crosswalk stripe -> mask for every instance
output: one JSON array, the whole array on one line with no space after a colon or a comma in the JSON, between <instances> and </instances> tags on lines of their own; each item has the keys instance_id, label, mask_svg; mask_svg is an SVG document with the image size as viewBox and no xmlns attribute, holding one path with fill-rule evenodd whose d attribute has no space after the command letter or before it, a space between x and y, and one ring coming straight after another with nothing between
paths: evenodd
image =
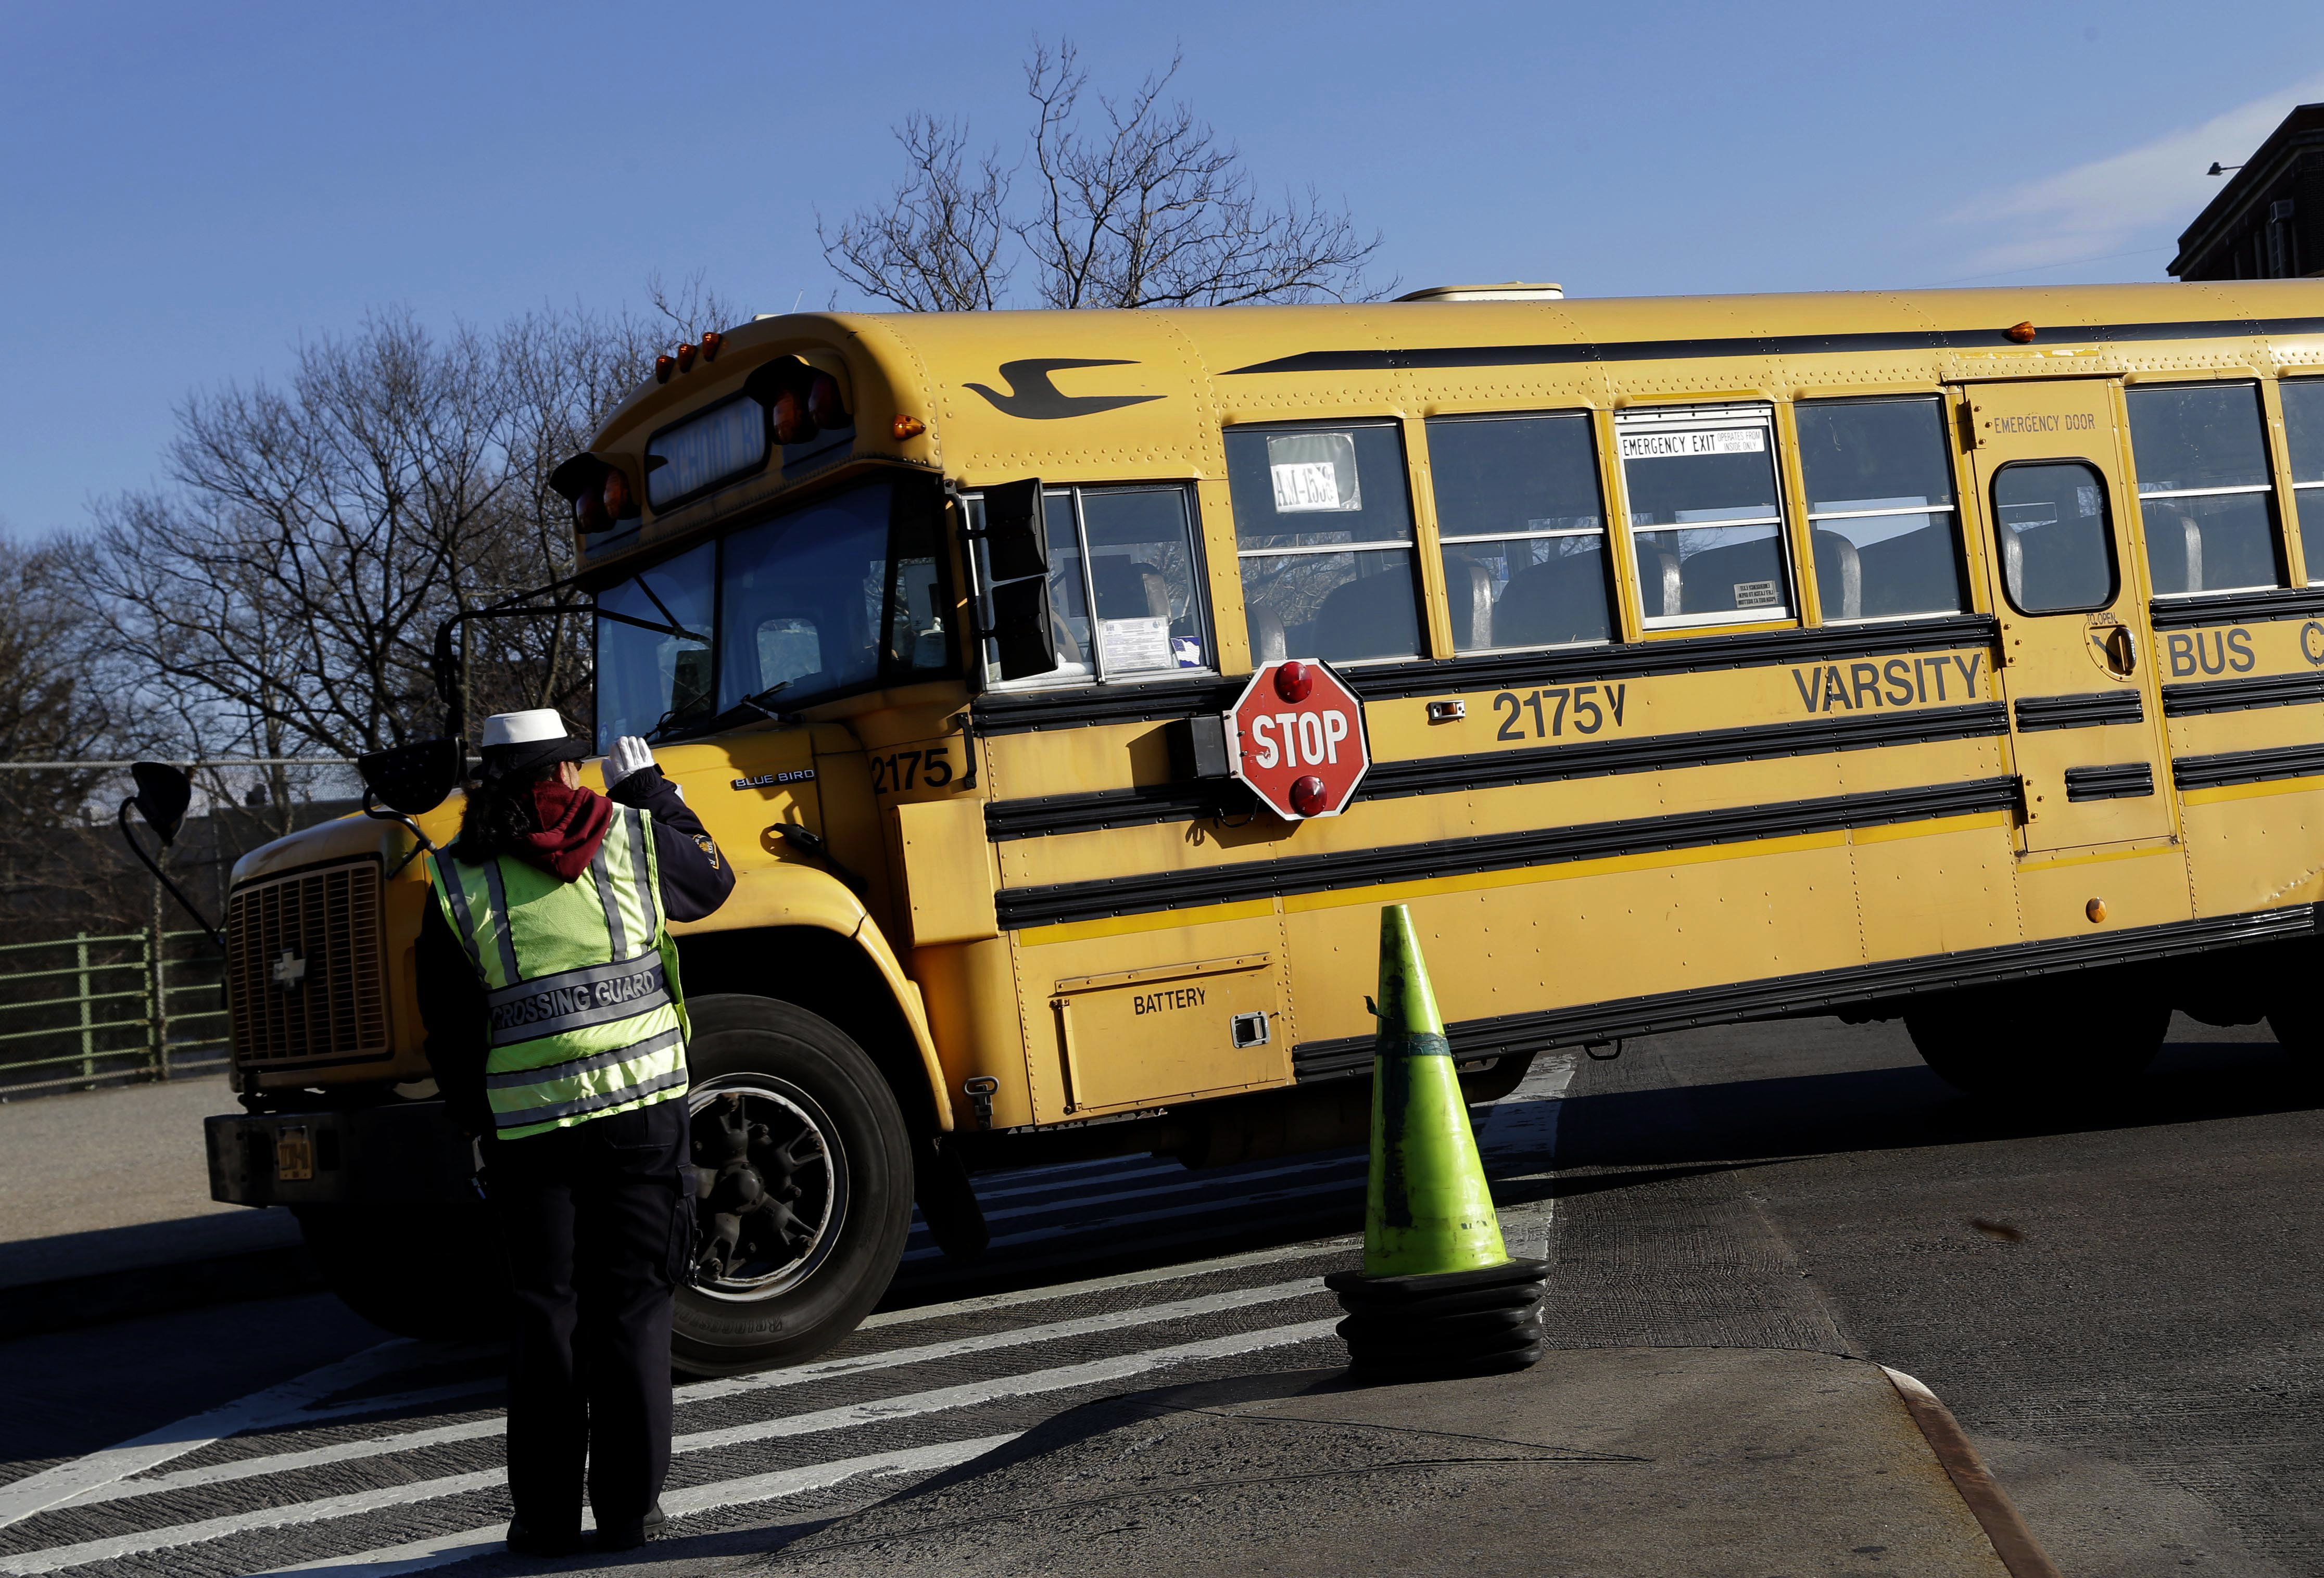
<instances>
[{"instance_id":1,"label":"crosswalk stripe","mask_svg":"<svg viewBox=\"0 0 2324 1578\"><path fill-rule=\"evenodd\" d=\"M1196 1196L1198 1183L1208 1183L1211 1187L1237 1186L1261 1179L1296 1174L1312 1175L1323 1170L1338 1170L1367 1162L1367 1158L1360 1156L1320 1162L1311 1160L1302 1163L1206 1180L1185 1181L1105 1194L1081 1196L1038 1205L1021 1206L983 1213L988 1222L1066 1211L1164 1195ZM1187 1199L1189 1208L1200 1208L1208 1203L1197 1198Z\"/></svg>"},{"instance_id":2,"label":"crosswalk stripe","mask_svg":"<svg viewBox=\"0 0 2324 1578\"><path fill-rule=\"evenodd\" d=\"M505 1470L496 1468L239 1512L0 1557L0 1573L21 1575L41 1574L94 1562L112 1560L248 1533L363 1514L504 1485Z\"/></svg>"},{"instance_id":3,"label":"crosswalk stripe","mask_svg":"<svg viewBox=\"0 0 2324 1578\"><path fill-rule=\"evenodd\" d=\"M778 1433L787 1437L884 1423L921 1414L1124 1379L1162 1368L1295 1344L1333 1335L1339 1320L1333 1318L1218 1336L1180 1344L861 1402L682 1436L673 1442L674 1452L693 1452L764 1440Z\"/></svg>"},{"instance_id":4,"label":"crosswalk stripe","mask_svg":"<svg viewBox=\"0 0 2324 1578\"><path fill-rule=\"evenodd\" d=\"M1194 1216L1210 1216L1227 1211L1241 1211L1325 1194L1350 1194L1360 1198L1360 1179L1342 1179L1299 1188L1263 1191L1255 1194L1185 1202L1162 1209L1120 1214L1091 1221L1077 1221L992 1236L990 1247L994 1249L1071 1236L1077 1237L1112 1232L1117 1229L1160 1220L1180 1221ZM942 1252L932 1248L907 1252L907 1262L920 1261L938 1257Z\"/></svg>"},{"instance_id":5,"label":"crosswalk stripe","mask_svg":"<svg viewBox=\"0 0 2324 1578\"><path fill-rule=\"evenodd\" d=\"M1056 1283L880 1313L868 1317L857 1329L863 1330L1079 1297L1087 1294L1194 1278L1258 1266L1343 1253L1360 1240L1345 1235L1334 1238L1305 1242L1066 1283Z\"/></svg>"},{"instance_id":6,"label":"crosswalk stripe","mask_svg":"<svg viewBox=\"0 0 2324 1578\"><path fill-rule=\"evenodd\" d=\"M1295 1344L1330 1335L1338 1323L1333 1319L1278 1326L863 1402L678 1436L671 1443L674 1454L866 1426L1002 1399L1102 1383L1177 1365ZM496 1468L259 1509L0 1557L0 1573L27 1578L94 1562L114 1560L233 1536L368 1513L501 1486L505 1482L505 1469Z\"/></svg>"},{"instance_id":7,"label":"crosswalk stripe","mask_svg":"<svg viewBox=\"0 0 2324 1578\"><path fill-rule=\"evenodd\" d=\"M1095 1179L1066 1179L1038 1183L1018 1181L1026 1176L1012 1172L996 1176L1008 1180L989 1188L980 1183L975 1190L980 1201L1018 1197L1036 1194L1046 1194L1085 1187L1092 1182L1111 1185L1166 1174L1176 1174L1184 1179L1193 1176L1184 1165L1174 1161L1104 1175Z\"/></svg>"},{"instance_id":8,"label":"crosswalk stripe","mask_svg":"<svg viewBox=\"0 0 2324 1578\"><path fill-rule=\"evenodd\" d=\"M495 1377L326 1403L383 1374L460 1353L400 1340L0 1489L0 1528L58 1505L98 1503L487 1438L505 1430L500 1414L175 1472L156 1472L171 1460L254 1429L291 1429L483 1396L503 1385ZM1199 1222L1353 1190L1354 1179L1331 1176L1366 1161L1347 1156L1201 1176L1143 1157L1012 1172L984 1197L1022 1202L988 1212L988 1220L1016 1220L1158 1197L1178 1197L1167 1206L995 1234L994 1248L1076 1239L1161 1220ZM671 1443L680 1454L824 1434L1129 1380L1153 1372L1323 1339L1334 1333L1335 1318L1281 1325L693 1432ZM1189 1319L1318 1294L1314 1280L1305 1278L830 1359L790 1369L705 1381L678 1393L681 1408L742 1394ZM497 1466L1 1555L0 1573L24 1577L263 1531L321 1523L503 1487L506 1471ZM937 1472L1017 1438L1012 1433L822 1462L666 1492L663 1504L674 1518L782 1498L851 1478ZM869 1331L1348 1252L1360 1240L1344 1235L1100 1278L887 1311L862 1323ZM1578 1060L1545 1059L1509 1098L1475 1115L1480 1146L1490 1164L1554 1154L1562 1101ZM499 1548L499 1525L272 1571L373 1578L441 1565ZM1512 1206L1504 1220L1529 1239L1547 1230L1549 1200ZM1277 1189L1252 1189L1250 1184L1294 1174L1312 1181ZM1142 1188L1118 1187L1172 1172L1180 1179ZM1204 1188L1236 1191L1205 1197Z\"/></svg>"},{"instance_id":9,"label":"crosswalk stripe","mask_svg":"<svg viewBox=\"0 0 2324 1578\"><path fill-rule=\"evenodd\" d=\"M964 1463L1018 1439L1017 1432L866 1455L665 1492L661 1505L671 1518L786 1498L859 1477L936 1472ZM500 1551L504 1538L504 1525L497 1523L402 1545L271 1569L252 1578L290 1578L309 1573L332 1578L388 1578Z\"/></svg>"},{"instance_id":10,"label":"crosswalk stripe","mask_svg":"<svg viewBox=\"0 0 2324 1578\"><path fill-rule=\"evenodd\" d=\"M244 1431L268 1427L297 1414L308 1404L401 1366L426 1350L419 1344L400 1338L374 1346L338 1362L110 1447L86 1455L0 1487L0 1528L121 1478L143 1472Z\"/></svg>"},{"instance_id":11,"label":"crosswalk stripe","mask_svg":"<svg viewBox=\"0 0 2324 1578\"><path fill-rule=\"evenodd\" d=\"M844 1356L779 1370L697 1383L678 1389L677 1401L681 1408L725 1398L913 1364L1165 1323L1321 1293L1321 1284L1312 1278L1262 1287L1231 1289L1189 1298L940 1342ZM270 1475L502 1435L505 1419L495 1417L338 1443L307 1450L235 1460L145 1478L121 1481L76 1499L75 1506Z\"/></svg>"}]
</instances>

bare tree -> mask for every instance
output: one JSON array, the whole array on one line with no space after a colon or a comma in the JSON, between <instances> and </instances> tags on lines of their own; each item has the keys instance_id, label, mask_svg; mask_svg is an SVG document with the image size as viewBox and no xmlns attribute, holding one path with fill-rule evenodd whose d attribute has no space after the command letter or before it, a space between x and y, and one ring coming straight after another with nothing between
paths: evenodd
<instances>
[{"instance_id":1,"label":"bare tree","mask_svg":"<svg viewBox=\"0 0 2324 1578\"><path fill-rule=\"evenodd\" d=\"M1010 269L1001 254L1015 231L1005 214L1010 180L994 151L982 155L972 172L967 166L968 124L915 114L895 133L910 170L882 207L861 209L828 234L819 212L816 229L828 261L849 287L908 311L967 311L995 308L1007 285Z\"/></svg>"},{"instance_id":2,"label":"bare tree","mask_svg":"<svg viewBox=\"0 0 2324 1578\"><path fill-rule=\"evenodd\" d=\"M574 569L570 509L546 481L646 371L659 335L649 323L577 311L532 313L493 335L464 327L438 339L403 313L376 316L355 336L303 344L287 387L233 388L186 402L168 461L174 489L119 496L99 506L96 531L77 560L79 603L148 720L214 753L353 756L433 732L440 717L431 675L432 634L446 617L568 577ZM589 683L586 631L576 617L470 624L473 671L484 675L472 720L495 706L549 705L585 714ZM671 315L719 309L695 283L661 301ZM296 785L278 773L268 798L287 803Z\"/></svg>"},{"instance_id":3,"label":"bare tree","mask_svg":"<svg viewBox=\"0 0 2324 1578\"><path fill-rule=\"evenodd\" d=\"M1093 134L1081 124L1080 104L1088 79L1069 41L1053 52L1039 44L1026 67L1028 91L1038 112L1030 157L1040 179L1038 212L1016 228L1041 271L1041 300L1053 307L1147 307L1343 299L1363 293L1362 268L1381 243L1359 237L1346 216L1327 211L1314 188L1277 206L1262 206L1239 152L1179 100L1165 106L1162 96L1184 61L1180 55L1125 100L1097 96L1104 124Z\"/></svg>"},{"instance_id":4,"label":"bare tree","mask_svg":"<svg viewBox=\"0 0 2324 1578\"><path fill-rule=\"evenodd\" d=\"M1359 234L1347 215L1329 208L1313 188L1274 204L1262 200L1237 148L1167 93L1183 61L1178 57L1122 100L1098 94L1095 123L1083 112L1089 82L1070 41L1053 50L1037 43L1024 71L1035 116L1025 155L1028 205L1012 210L1013 180L994 151L971 163L967 124L916 115L895 131L909 169L883 206L859 210L832 233L817 225L826 261L849 287L907 310L979 310L1001 306L1019 260L1033 265L1037 302L1058 308L1213 306L1369 298L1364 272L1381 240Z\"/></svg>"}]
</instances>

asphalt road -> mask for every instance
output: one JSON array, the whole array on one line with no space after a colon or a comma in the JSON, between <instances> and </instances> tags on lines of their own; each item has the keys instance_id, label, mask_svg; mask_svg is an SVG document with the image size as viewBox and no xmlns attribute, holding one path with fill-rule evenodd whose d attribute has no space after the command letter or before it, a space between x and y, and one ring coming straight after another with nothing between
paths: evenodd
<instances>
[{"instance_id":1,"label":"asphalt road","mask_svg":"<svg viewBox=\"0 0 2324 1578\"><path fill-rule=\"evenodd\" d=\"M1951 1406L2070 1574L2270 1574L2324 1572L2315 1174L2324 1093L2255 1034L2186 1025L2151 1078L2069 1122L1997 1119L1948 1092L1891 1028L1812 1022L1713 1031L1631 1044L1618 1061L1545 1060L1483 1136L1515 1249L1545 1243L1554 1262L1551 1327L1562 1344L1794 1347L1865 1355L1921 1377ZM641 1572L733 1571L789 1536L918 1481L1085 1399L1149 1385L1334 1362L1333 1304L1315 1279L1354 1260L1360 1158L1269 1161L1206 1175L1142 1159L982 1179L997 1245L988 1263L964 1275L918 1241L889 1308L828 1358L801 1370L684 1387L669 1506L679 1521ZM383 1341L325 1299L254 1304L0 1346L0 1573L244 1573L290 1570L364 1578L441 1566L491 1548L504 1514L492 1355ZM481 1554L460 1574L526 1570Z\"/></svg>"}]
</instances>

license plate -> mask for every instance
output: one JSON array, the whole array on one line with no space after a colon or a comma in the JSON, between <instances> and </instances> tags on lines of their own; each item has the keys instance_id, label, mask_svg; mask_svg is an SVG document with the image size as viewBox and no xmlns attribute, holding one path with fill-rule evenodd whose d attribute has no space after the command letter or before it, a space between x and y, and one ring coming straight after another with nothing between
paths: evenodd
<instances>
[{"instance_id":1,"label":"license plate","mask_svg":"<svg viewBox=\"0 0 2324 1578\"><path fill-rule=\"evenodd\" d=\"M285 1181L311 1180L314 1175L314 1151L308 1127L302 1125L291 1125L278 1130L275 1143L276 1178Z\"/></svg>"}]
</instances>

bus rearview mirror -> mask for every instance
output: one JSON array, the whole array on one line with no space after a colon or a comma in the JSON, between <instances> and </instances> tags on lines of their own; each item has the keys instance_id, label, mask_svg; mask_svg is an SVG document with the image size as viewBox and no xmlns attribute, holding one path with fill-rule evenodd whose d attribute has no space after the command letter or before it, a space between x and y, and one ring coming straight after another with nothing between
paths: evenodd
<instances>
[{"instance_id":1,"label":"bus rearview mirror","mask_svg":"<svg viewBox=\"0 0 2324 1578\"><path fill-rule=\"evenodd\" d=\"M139 814L166 847L174 842L189 806L192 790L190 776L183 769L166 764L142 761L133 764L131 770L136 791L133 803Z\"/></svg>"},{"instance_id":2,"label":"bus rearview mirror","mask_svg":"<svg viewBox=\"0 0 2324 1578\"><path fill-rule=\"evenodd\" d=\"M1042 509L1042 482L1037 478L987 489L983 496L983 523L981 534L986 545L990 578L995 583L1049 574L1050 561Z\"/></svg>"},{"instance_id":3,"label":"bus rearview mirror","mask_svg":"<svg viewBox=\"0 0 2324 1578\"><path fill-rule=\"evenodd\" d=\"M364 784L381 803L406 816L418 816L433 810L446 799L464 776L466 766L464 742L453 738L438 738L412 742L358 757L356 766Z\"/></svg>"},{"instance_id":4,"label":"bus rearview mirror","mask_svg":"<svg viewBox=\"0 0 2324 1578\"><path fill-rule=\"evenodd\" d=\"M1042 578L1019 580L996 586L991 593L993 617L989 632L997 644L999 675L1004 682L1051 672L1056 665L1057 658L1047 580Z\"/></svg>"}]
</instances>

